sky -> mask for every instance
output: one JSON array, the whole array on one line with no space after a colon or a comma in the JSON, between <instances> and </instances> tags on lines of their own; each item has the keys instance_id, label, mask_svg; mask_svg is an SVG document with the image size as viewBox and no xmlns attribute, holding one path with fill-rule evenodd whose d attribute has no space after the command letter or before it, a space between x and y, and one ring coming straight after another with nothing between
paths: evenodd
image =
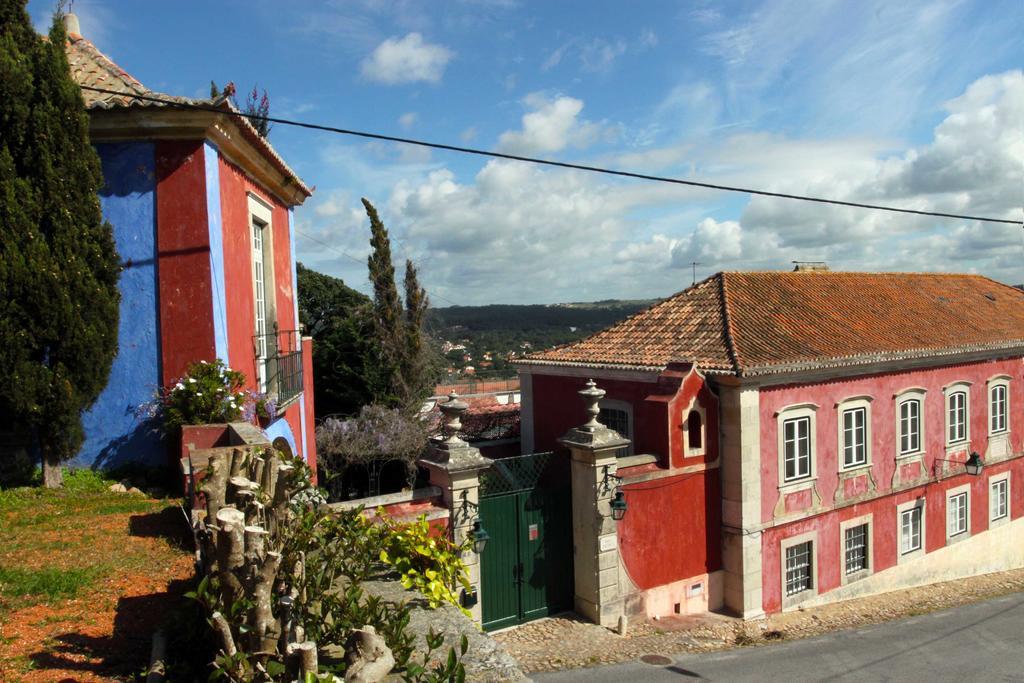
<instances>
[{"instance_id":1,"label":"sky","mask_svg":"<svg viewBox=\"0 0 1024 683\"><path fill-rule=\"evenodd\" d=\"M466 0L423 2L378 0L158 2L75 0L83 35L149 88L169 94L208 97L210 80L268 91L272 115L346 128L657 175L916 209L1024 220L1024 4L1020 0L645 2ZM790 269L794 260L825 260L833 270L977 272L1011 284L1024 282L1024 228L1012 225L894 214L623 179L275 125L269 140L315 193L295 214L299 260L366 293L370 227L359 198L371 200L391 233L396 264L412 258L434 304L536 303L665 297L697 279L721 270ZM47 28L54 1L30 0L28 8L38 30Z\"/></svg>"}]
</instances>

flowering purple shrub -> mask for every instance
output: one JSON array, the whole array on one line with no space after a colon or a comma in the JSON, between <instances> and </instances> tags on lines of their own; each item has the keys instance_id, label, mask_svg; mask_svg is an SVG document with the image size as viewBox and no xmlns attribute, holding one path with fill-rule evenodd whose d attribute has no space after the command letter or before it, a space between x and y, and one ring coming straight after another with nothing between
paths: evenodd
<instances>
[{"instance_id":1,"label":"flowering purple shrub","mask_svg":"<svg viewBox=\"0 0 1024 683\"><path fill-rule=\"evenodd\" d=\"M417 419L403 415L400 410L374 404L363 407L358 416L345 419L327 418L317 427L316 434L318 461L326 473L328 481L340 477L349 466L356 465L366 466L372 477L379 476L380 470L388 462L397 461L404 462L410 481L416 473L415 461L423 452L427 443L427 432L424 424ZM375 486L371 480L371 491ZM334 490L328 482L328 489Z\"/></svg>"}]
</instances>

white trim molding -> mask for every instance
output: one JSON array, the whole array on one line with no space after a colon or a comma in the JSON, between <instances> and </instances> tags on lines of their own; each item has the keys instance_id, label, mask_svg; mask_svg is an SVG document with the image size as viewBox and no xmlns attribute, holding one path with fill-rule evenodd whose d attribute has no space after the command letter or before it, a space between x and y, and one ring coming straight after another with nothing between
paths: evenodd
<instances>
[{"instance_id":1,"label":"white trim molding","mask_svg":"<svg viewBox=\"0 0 1024 683\"><path fill-rule=\"evenodd\" d=\"M1011 517L1011 503L1012 499L1011 480L1011 472L1008 470L1000 474L991 476L988 481L987 491L988 505L988 527L991 529L1002 525L1010 521ZM993 504L993 487L1001 482L1005 482L1005 496L1004 515L993 519L993 513L994 509Z\"/></svg>"},{"instance_id":2,"label":"white trim molding","mask_svg":"<svg viewBox=\"0 0 1024 683\"><path fill-rule=\"evenodd\" d=\"M927 391L919 387L910 387L902 390L894 395L896 436L895 442L896 456L897 461L923 457L926 449L926 399ZM911 448L906 451L902 450L902 405L910 401L919 401L917 420L918 424L917 441L917 449Z\"/></svg>"},{"instance_id":3,"label":"white trim molding","mask_svg":"<svg viewBox=\"0 0 1024 683\"><path fill-rule=\"evenodd\" d=\"M838 461L837 468L840 473L856 471L870 468L872 464L872 414L871 410L872 396L858 396L845 399L836 404L838 445L837 454ZM864 462L846 466L845 459L845 412L863 410L864 422L862 426L864 433Z\"/></svg>"},{"instance_id":4,"label":"white trim molding","mask_svg":"<svg viewBox=\"0 0 1024 683\"><path fill-rule=\"evenodd\" d=\"M779 556L780 568L781 598L782 611L787 611L796 607L802 603L817 597L819 590L818 567L819 563L818 559L819 551L817 529L805 533L781 540ZM791 595L787 595L787 550L805 543L810 543L810 578L811 584L810 588Z\"/></svg>"},{"instance_id":5,"label":"white trim molding","mask_svg":"<svg viewBox=\"0 0 1024 683\"><path fill-rule=\"evenodd\" d=\"M945 514L946 544L949 545L970 538L972 534L971 521L971 483L948 489L945 495ZM962 496L964 507L964 529L954 531L950 515L951 511L951 504L955 499L960 500Z\"/></svg>"},{"instance_id":6,"label":"white trim molding","mask_svg":"<svg viewBox=\"0 0 1024 683\"><path fill-rule=\"evenodd\" d=\"M778 477L778 483L780 491L800 490L817 478L816 415L818 408L817 404L804 403L788 406L776 412ZM785 426L787 422L807 419L808 457L809 461L806 474L795 476L787 480L786 475L785 438Z\"/></svg>"},{"instance_id":7,"label":"white trim molding","mask_svg":"<svg viewBox=\"0 0 1024 683\"><path fill-rule=\"evenodd\" d=\"M873 515L869 514L863 515L840 522L839 540L840 552L839 561L841 580L841 586L864 579L873 574L874 570L874 553L875 549ZM853 573L846 573L846 531L852 528L862 526L867 526L866 533L866 568Z\"/></svg>"},{"instance_id":8,"label":"white trim molding","mask_svg":"<svg viewBox=\"0 0 1024 683\"><path fill-rule=\"evenodd\" d=\"M684 416L681 428L681 441L683 458L698 457L705 455L707 452L707 418L706 411L702 404L696 399ZM690 444L690 417L693 412L697 414L700 420L700 436L701 444L700 448L695 449L691 449Z\"/></svg>"},{"instance_id":9,"label":"white trim molding","mask_svg":"<svg viewBox=\"0 0 1024 683\"><path fill-rule=\"evenodd\" d=\"M927 527L925 499L921 497L906 502L897 506L896 513L897 539L897 564L901 564L924 556L926 552L926 535ZM915 508L919 510L919 522L920 526L919 541L919 546L915 549L904 552L903 514Z\"/></svg>"},{"instance_id":10,"label":"white trim molding","mask_svg":"<svg viewBox=\"0 0 1024 683\"><path fill-rule=\"evenodd\" d=\"M965 381L957 381L943 387L944 403L944 438L947 454L970 449L971 437L970 425L971 421L971 382ZM952 425L950 417L952 398L961 394L964 395L962 436L950 434Z\"/></svg>"},{"instance_id":11,"label":"white trim molding","mask_svg":"<svg viewBox=\"0 0 1024 683\"><path fill-rule=\"evenodd\" d=\"M998 375L988 379L986 384L987 424L987 432L990 437L1008 435L1011 429L1011 422L1010 383L1011 377L1007 375ZM993 394L996 388L1002 388L1003 392L1002 401L1001 428L993 430L994 421L993 406Z\"/></svg>"}]
</instances>

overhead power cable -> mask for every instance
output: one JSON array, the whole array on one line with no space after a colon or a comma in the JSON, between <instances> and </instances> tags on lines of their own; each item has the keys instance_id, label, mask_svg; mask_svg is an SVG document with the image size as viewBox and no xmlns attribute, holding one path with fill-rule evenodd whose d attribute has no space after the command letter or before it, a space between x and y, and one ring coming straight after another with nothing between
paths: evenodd
<instances>
[{"instance_id":1,"label":"overhead power cable","mask_svg":"<svg viewBox=\"0 0 1024 683\"><path fill-rule=\"evenodd\" d=\"M737 193L898 213L1024 226L1024 221L921 210L801 195L682 179L524 156L362 131L241 112L230 112L235 116L266 121L272 123L376 140L393 142L484 157L517 161L541 165L622 177ZM184 103L156 97L129 93L91 86L81 85L82 89L168 105L177 108L207 111L224 114L224 110L216 106L193 103Z\"/></svg>"},{"instance_id":2,"label":"overhead power cable","mask_svg":"<svg viewBox=\"0 0 1024 683\"><path fill-rule=\"evenodd\" d=\"M358 264L365 266L367 262L354 256L335 246L325 241L296 228L294 228L296 233L333 251L340 255L345 257ZM437 299L448 303L453 306L459 306L455 302L435 293L431 293L427 295L433 299Z\"/></svg>"}]
</instances>

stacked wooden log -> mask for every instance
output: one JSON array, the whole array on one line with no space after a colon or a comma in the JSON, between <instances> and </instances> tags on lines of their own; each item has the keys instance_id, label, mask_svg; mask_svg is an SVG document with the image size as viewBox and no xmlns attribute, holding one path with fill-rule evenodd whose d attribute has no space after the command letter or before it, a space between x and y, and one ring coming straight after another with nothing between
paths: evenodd
<instances>
[{"instance_id":1,"label":"stacked wooden log","mask_svg":"<svg viewBox=\"0 0 1024 683\"><path fill-rule=\"evenodd\" d=\"M210 617L223 654L233 657L241 650L255 657L257 670L262 669L268 680L264 664L269 660L284 661L290 676L302 680L306 673L317 674L317 643L305 640L303 624L291 607L299 596L298 580L304 570L304 558L299 554L286 574L283 570L282 541L291 514L290 499L295 492L289 488L294 466L282 462L274 451L239 447L211 449L201 488L205 505L193 511L193 529L199 551L197 556L200 573L216 578L222 607ZM233 607L243 601L251 606L241 612ZM275 615L272 598L278 596L279 607ZM227 615L235 615L233 624Z\"/></svg>"}]
</instances>

